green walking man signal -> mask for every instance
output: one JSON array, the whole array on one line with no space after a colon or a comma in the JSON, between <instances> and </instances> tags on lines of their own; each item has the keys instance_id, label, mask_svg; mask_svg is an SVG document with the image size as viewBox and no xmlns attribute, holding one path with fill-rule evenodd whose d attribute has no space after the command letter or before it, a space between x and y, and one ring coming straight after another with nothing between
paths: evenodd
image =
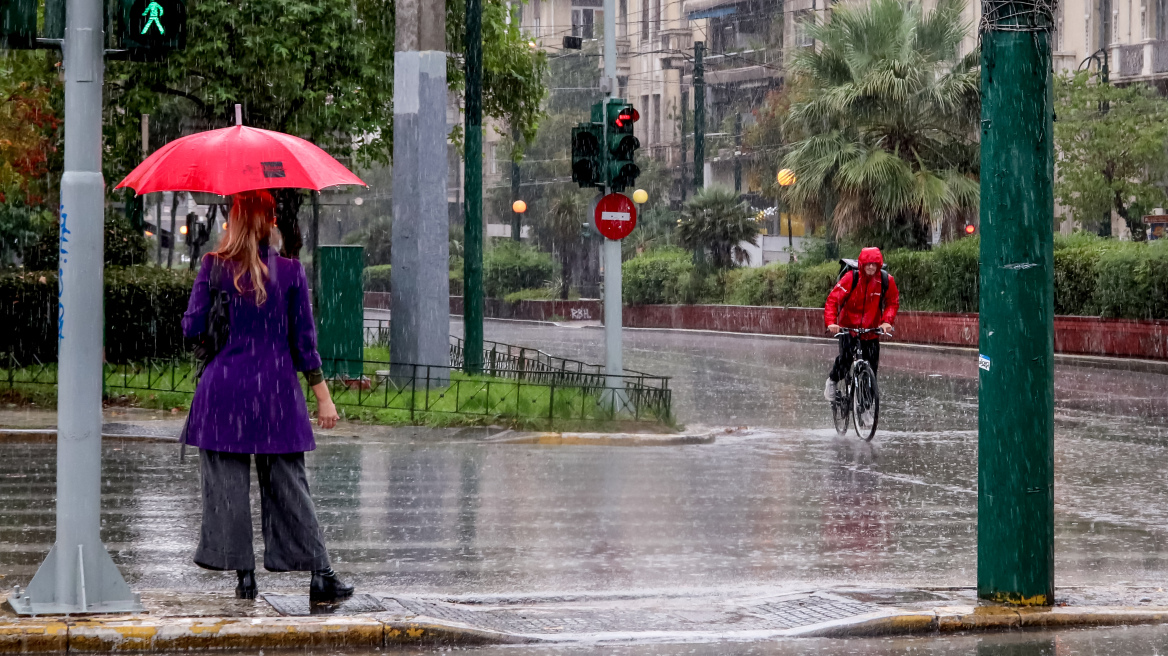
<instances>
[{"instance_id":1,"label":"green walking man signal","mask_svg":"<svg viewBox=\"0 0 1168 656\"><path fill-rule=\"evenodd\" d=\"M610 99L606 108L600 103L593 104L591 122L580 124L572 130L572 179L581 187L609 188L613 191L619 192L633 186L640 172L634 161L636 151L640 146L639 140L634 136L634 124L639 118L639 111L622 99Z\"/></svg>"},{"instance_id":2,"label":"green walking man signal","mask_svg":"<svg viewBox=\"0 0 1168 656\"><path fill-rule=\"evenodd\" d=\"M151 1L141 16L149 18L139 34L146 35L152 25L156 26L160 35L165 35L166 31L159 20L164 14L164 10L162 6L155 1Z\"/></svg>"}]
</instances>

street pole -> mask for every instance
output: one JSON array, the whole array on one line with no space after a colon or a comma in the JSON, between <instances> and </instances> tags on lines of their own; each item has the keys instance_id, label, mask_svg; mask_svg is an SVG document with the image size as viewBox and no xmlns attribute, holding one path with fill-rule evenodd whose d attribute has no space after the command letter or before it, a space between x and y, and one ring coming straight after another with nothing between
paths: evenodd
<instances>
[{"instance_id":1,"label":"street pole","mask_svg":"<svg viewBox=\"0 0 1168 656\"><path fill-rule=\"evenodd\" d=\"M986 0L983 4L981 71L982 104L979 356L978 597L1022 605L1051 605L1054 591L1053 460L1053 121L1050 5L999 3Z\"/></svg>"},{"instance_id":2,"label":"street pole","mask_svg":"<svg viewBox=\"0 0 1168 656\"><path fill-rule=\"evenodd\" d=\"M520 168L516 152L512 152L511 157L511 178L510 182L511 192L511 203L513 208L516 201L520 200ZM511 221L511 236L513 241L519 242L521 239L521 229L522 213L513 210ZM512 125L512 139L513 149L517 151L519 147L520 135L519 127Z\"/></svg>"},{"instance_id":3,"label":"street pole","mask_svg":"<svg viewBox=\"0 0 1168 656\"><path fill-rule=\"evenodd\" d=\"M482 76L483 72L481 22L482 18L482 0L466 0L466 72L464 185L465 189L463 318L464 322L464 369L467 374L481 373L483 360L483 302L482 262L483 248L482 221Z\"/></svg>"},{"instance_id":4,"label":"street pole","mask_svg":"<svg viewBox=\"0 0 1168 656\"><path fill-rule=\"evenodd\" d=\"M705 93L704 70L704 55L705 49L704 42L694 42L694 72L693 76L694 92L694 181L695 193L704 187L705 141Z\"/></svg>"},{"instance_id":5,"label":"street pole","mask_svg":"<svg viewBox=\"0 0 1168 656\"><path fill-rule=\"evenodd\" d=\"M623 388L622 326L623 322L621 245L619 240L605 239L603 248L604 266L604 316L606 359L606 386L613 391L612 406L614 411L618 409L618 390ZM608 153L608 104L613 96L616 79L616 0L604 0L604 74L608 82L605 93L604 106L601 115L604 127L602 151ZM613 192L606 182L605 195ZM604 160L607 169L607 154Z\"/></svg>"},{"instance_id":6,"label":"street pole","mask_svg":"<svg viewBox=\"0 0 1168 656\"><path fill-rule=\"evenodd\" d=\"M55 543L26 590L9 595L9 604L20 614L49 614L141 611L142 607L137 595L130 590L101 542L101 445L102 407L104 183L101 171L102 93L104 70L103 3L99 0L68 0L64 43L65 107L64 171L61 182L60 219L58 401Z\"/></svg>"},{"instance_id":7,"label":"street pole","mask_svg":"<svg viewBox=\"0 0 1168 656\"><path fill-rule=\"evenodd\" d=\"M681 134L680 153L682 175L681 176L681 200L684 204L687 198L688 184L688 178L685 173L687 157L688 107L688 99L683 96L683 100L681 104L681 126L680 130Z\"/></svg>"}]
</instances>

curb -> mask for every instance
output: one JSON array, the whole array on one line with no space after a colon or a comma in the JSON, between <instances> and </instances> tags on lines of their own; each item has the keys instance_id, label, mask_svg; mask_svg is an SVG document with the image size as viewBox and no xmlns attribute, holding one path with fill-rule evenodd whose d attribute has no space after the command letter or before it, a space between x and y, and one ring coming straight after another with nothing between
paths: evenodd
<instances>
[{"instance_id":1,"label":"curb","mask_svg":"<svg viewBox=\"0 0 1168 656\"><path fill-rule=\"evenodd\" d=\"M0 653L129 652L196 651L325 648L380 648L392 646L432 646L439 647L534 643L576 642L581 636L551 635L519 635L426 618L408 622L376 614L359 616L299 617L197 617L153 618L139 615L104 618L20 619L0 618ZM1035 628L1054 629L1168 623L1168 608L1101 607L1018 609L996 606L951 606L917 611L892 608L849 619L756 636L760 638L847 638L914 635ZM636 633L621 632L621 642L636 641ZM599 635L597 641L609 641L611 636ZM653 635L654 642L668 636Z\"/></svg>"},{"instance_id":2,"label":"curb","mask_svg":"<svg viewBox=\"0 0 1168 656\"><path fill-rule=\"evenodd\" d=\"M562 432L501 434L490 441L497 444L571 445L616 446L671 446L705 444L714 444L717 435L726 431L712 431L704 433L683 434L619 433L580 433Z\"/></svg>"}]
</instances>

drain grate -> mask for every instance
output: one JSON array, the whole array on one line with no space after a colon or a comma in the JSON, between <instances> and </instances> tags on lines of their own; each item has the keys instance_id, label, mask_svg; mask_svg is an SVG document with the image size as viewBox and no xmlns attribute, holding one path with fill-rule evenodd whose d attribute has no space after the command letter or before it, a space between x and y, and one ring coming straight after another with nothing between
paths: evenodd
<instances>
[{"instance_id":1,"label":"drain grate","mask_svg":"<svg viewBox=\"0 0 1168 656\"><path fill-rule=\"evenodd\" d=\"M357 594L337 604L310 604L308 595L291 595L264 593L263 598L268 603L280 614L286 616L335 615L352 615L364 613L382 612L386 610L378 598L368 594Z\"/></svg>"},{"instance_id":2,"label":"drain grate","mask_svg":"<svg viewBox=\"0 0 1168 656\"><path fill-rule=\"evenodd\" d=\"M752 616L762 625L758 628L785 630L797 628L855 617L879 610L879 606L861 602L812 595L810 596L775 601L743 608L744 612Z\"/></svg>"}]
</instances>

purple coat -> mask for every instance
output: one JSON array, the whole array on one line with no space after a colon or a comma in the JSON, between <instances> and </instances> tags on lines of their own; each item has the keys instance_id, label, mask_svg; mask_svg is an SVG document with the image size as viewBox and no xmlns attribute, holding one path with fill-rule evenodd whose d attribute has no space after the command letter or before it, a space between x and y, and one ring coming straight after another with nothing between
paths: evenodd
<instances>
[{"instance_id":1,"label":"purple coat","mask_svg":"<svg viewBox=\"0 0 1168 656\"><path fill-rule=\"evenodd\" d=\"M305 270L299 261L279 257L274 249L268 249L269 277L265 304L257 307L253 295L240 295L233 284L232 263L223 263L218 284L230 294L230 333L226 347L211 360L197 386L191 406L187 443L201 449L238 453L273 454L302 452L315 449L311 421L297 373L321 367ZM201 265L182 324L185 337L192 338L205 332L211 301L209 286L213 255L206 255ZM244 289L250 288L250 276L246 273L240 283Z\"/></svg>"}]
</instances>

